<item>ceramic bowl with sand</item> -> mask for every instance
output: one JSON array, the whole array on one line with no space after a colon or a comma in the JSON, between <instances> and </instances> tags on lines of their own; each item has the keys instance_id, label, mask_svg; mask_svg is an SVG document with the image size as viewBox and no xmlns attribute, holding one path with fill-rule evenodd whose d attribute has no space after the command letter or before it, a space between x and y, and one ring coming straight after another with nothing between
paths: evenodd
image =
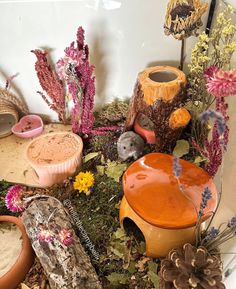
<instances>
[{"instance_id":1,"label":"ceramic bowl with sand","mask_svg":"<svg viewBox=\"0 0 236 289\"><path fill-rule=\"evenodd\" d=\"M26 154L28 160L30 164L34 170L37 176L36 180L41 186L46 187L51 186L55 184L63 182L67 178L73 175L79 167L81 165L83 144L82 139L77 135L73 133L69 132L57 132L53 133L49 133L38 137L29 143Z\"/></svg>"},{"instance_id":2,"label":"ceramic bowl with sand","mask_svg":"<svg viewBox=\"0 0 236 289\"><path fill-rule=\"evenodd\" d=\"M20 219L15 217L9 216L0 216L0 254L1 258L0 267L0 289L15 289L24 279L26 275L30 269L32 265L34 260L34 256L30 241L26 233L25 228L23 224Z\"/></svg>"}]
</instances>

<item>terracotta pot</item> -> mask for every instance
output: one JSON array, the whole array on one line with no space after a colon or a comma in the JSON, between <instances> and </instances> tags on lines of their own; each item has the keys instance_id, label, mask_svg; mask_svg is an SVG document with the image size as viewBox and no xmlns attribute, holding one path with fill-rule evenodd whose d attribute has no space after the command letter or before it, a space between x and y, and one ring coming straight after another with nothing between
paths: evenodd
<instances>
[{"instance_id":1,"label":"terracotta pot","mask_svg":"<svg viewBox=\"0 0 236 289\"><path fill-rule=\"evenodd\" d=\"M180 183L183 186L184 194L180 189L177 181L173 173L173 156L160 153L151 153L134 162L127 170L123 176L123 184L124 196L120 208L120 221L122 226L125 219L131 219L139 228L143 233L146 243L146 255L154 257L164 257L171 249L181 247L187 242L193 243L195 239L195 225L198 218L193 202L199 212L202 197L202 193L207 186L211 190L212 196L204 210L202 222L206 221L210 217L216 206L217 200L217 195L216 188L210 176L202 169L187 161L180 160L180 164L182 168L182 172L179 179Z\"/></svg>"},{"instance_id":2,"label":"terracotta pot","mask_svg":"<svg viewBox=\"0 0 236 289\"><path fill-rule=\"evenodd\" d=\"M79 167L81 165L83 144L82 139L77 135L73 133L69 132L56 132L43 135L36 138L29 143L26 154L28 160L30 164L34 170L37 176L35 176L36 180L40 185L44 187L51 186L55 184L63 182L67 178L73 175Z\"/></svg>"},{"instance_id":3,"label":"terracotta pot","mask_svg":"<svg viewBox=\"0 0 236 289\"><path fill-rule=\"evenodd\" d=\"M34 261L34 253L29 239L26 233L25 227L20 219L15 217L9 216L0 216L0 222L9 222L15 224L20 229L22 236L23 239L22 244L22 249L20 254L16 262L8 272L1 277L0 278L0 289L14 289L24 280L26 275L32 266L32 265Z\"/></svg>"},{"instance_id":4,"label":"terracotta pot","mask_svg":"<svg viewBox=\"0 0 236 289\"><path fill-rule=\"evenodd\" d=\"M134 128L135 132L141 136L148 144L155 144L156 142L156 136L154 130L149 129L143 126L140 120L141 117L145 117L145 115L137 115L139 116L135 119Z\"/></svg>"}]
</instances>

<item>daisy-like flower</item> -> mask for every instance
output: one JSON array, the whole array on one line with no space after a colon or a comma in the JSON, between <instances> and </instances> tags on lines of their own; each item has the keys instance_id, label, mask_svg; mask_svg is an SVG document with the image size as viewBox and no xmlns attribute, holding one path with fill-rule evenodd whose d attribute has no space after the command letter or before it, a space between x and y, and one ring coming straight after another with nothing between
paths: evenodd
<instances>
[{"instance_id":1,"label":"daisy-like flower","mask_svg":"<svg viewBox=\"0 0 236 289\"><path fill-rule=\"evenodd\" d=\"M63 229L59 232L58 239L62 244L63 244L67 246L71 245L74 242L73 233L71 230L67 229Z\"/></svg>"},{"instance_id":2,"label":"daisy-like flower","mask_svg":"<svg viewBox=\"0 0 236 289\"><path fill-rule=\"evenodd\" d=\"M48 228L42 226L38 231L37 233L37 237L40 242L44 242L47 243L51 242L54 238L54 236L50 231Z\"/></svg>"},{"instance_id":3,"label":"daisy-like flower","mask_svg":"<svg viewBox=\"0 0 236 289\"><path fill-rule=\"evenodd\" d=\"M217 97L225 97L233 95L236 95L236 69L228 71L226 71L219 69L214 68L210 68L205 72L207 83L207 88L208 92ZM211 74L210 76L209 72L210 70Z\"/></svg>"},{"instance_id":4,"label":"daisy-like flower","mask_svg":"<svg viewBox=\"0 0 236 289\"><path fill-rule=\"evenodd\" d=\"M183 39L191 36L192 35L197 35L197 31L202 24L201 17L206 12L208 5L205 3L201 3L200 0L170 0L169 5L168 3L164 27L164 31L166 35L171 35L175 38L179 40L183 40Z\"/></svg>"},{"instance_id":5,"label":"daisy-like flower","mask_svg":"<svg viewBox=\"0 0 236 289\"><path fill-rule=\"evenodd\" d=\"M94 184L94 176L91 172L87 172L87 171L85 172L81 172L77 175L73 184L74 189L80 191L78 192L83 192L87 195L89 195L91 189Z\"/></svg>"},{"instance_id":6,"label":"daisy-like flower","mask_svg":"<svg viewBox=\"0 0 236 289\"><path fill-rule=\"evenodd\" d=\"M20 185L13 185L15 186L11 186L8 190L5 198L5 202L7 209L14 213L21 212L25 209L25 207L23 201L23 197L24 187Z\"/></svg>"}]
</instances>

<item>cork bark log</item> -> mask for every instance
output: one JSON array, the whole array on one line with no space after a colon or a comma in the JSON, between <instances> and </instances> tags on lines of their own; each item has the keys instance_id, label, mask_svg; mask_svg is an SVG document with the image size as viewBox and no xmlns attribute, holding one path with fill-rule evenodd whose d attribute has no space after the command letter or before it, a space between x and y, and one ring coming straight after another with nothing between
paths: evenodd
<instances>
[{"instance_id":1,"label":"cork bark log","mask_svg":"<svg viewBox=\"0 0 236 289\"><path fill-rule=\"evenodd\" d=\"M134 122L140 113L145 115L153 122L156 139L157 150L161 152L170 152L181 134L183 129L188 123L190 119L189 113L181 107L184 101L185 93L185 81L177 81L179 88L175 85L172 90L168 88L167 83L163 84L164 88L162 88L162 83L156 84L148 78L150 71L155 70L155 68L148 68L147 70L139 74L134 90L133 96L130 103L127 118L125 125L125 130L127 131L133 129ZM149 80L144 79L145 77Z\"/></svg>"},{"instance_id":2,"label":"cork bark log","mask_svg":"<svg viewBox=\"0 0 236 289\"><path fill-rule=\"evenodd\" d=\"M74 243L68 246L61 244L56 238L52 241L47 243L39 241L37 237L38 229L41 225L47 226L56 235L63 228L73 230L70 217L67 214L62 204L57 199L48 197L32 200L28 207L21 216L32 244L32 246L44 269L49 281L51 289L103 289L98 279L98 277L92 265L88 256L84 250L75 232L73 233L74 239Z\"/></svg>"}]
</instances>

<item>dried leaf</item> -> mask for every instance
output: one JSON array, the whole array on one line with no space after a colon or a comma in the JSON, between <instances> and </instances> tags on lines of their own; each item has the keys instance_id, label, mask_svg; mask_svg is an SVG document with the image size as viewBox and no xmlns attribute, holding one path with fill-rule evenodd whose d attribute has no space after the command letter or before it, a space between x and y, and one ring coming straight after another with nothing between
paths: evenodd
<instances>
[{"instance_id":1,"label":"dried leaf","mask_svg":"<svg viewBox=\"0 0 236 289\"><path fill-rule=\"evenodd\" d=\"M91 153L90 153L84 156L83 161L85 163L94 158L98 156L99 154L99 152L93 152Z\"/></svg>"},{"instance_id":2,"label":"dried leaf","mask_svg":"<svg viewBox=\"0 0 236 289\"><path fill-rule=\"evenodd\" d=\"M199 165L203 162L207 160L207 159L201 156L197 156L194 160L194 164Z\"/></svg>"},{"instance_id":3,"label":"dried leaf","mask_svg":"<svg viewBox=\"0 0 236 289\"><path fill-rule=\"evenodd\" d=\"M113 283L111 284L116 285L123 284L123 285L128 283L129 279L128 275L124 274L120 274L114 272L109 275L105 277L110 281L108 282Z\"/></svg>"},{"instance_id":4,"label":"dried leaf","mask_svg":"<svg viewBox=\"0 0 236 289\"><path fill-rule=\"evenodd\" d=\"M159 287L159 278L156 272L155 274L153 271L149 271L148 274L148 276L150 280L153 284L156 289L160 288Z\"/></svg>"},{"instance_id":5,"label":"dried leaf","mask_svg":"<svg viewBox=\"0 0 236 289\"><path fill-rule=\"evenodd\" d=\"M114 161L108 161L107 165L106 174L108 177L112 178L117 182L119 182L120 178L125 170L126 170L127 166L125 163L121 163Z\"/></svg>"},{"instance_id":6,"label":"dried leaf","mask_svg":"<svg viewBox=\"0 0 236 289\"><path fill-rule=\"evenodd\" d=\"M118 228L116 232L113 233L113 237L116 239L124 239L124 237L128 237L127 236L125 232L122 228Z\"/></svg>"},{"instance_id":7,"label":"dried leaf","mask_svg":"<svg viewBox=\"0 0 236 289\"><path fill-rule=\"evenodd\" d=\"M101 165L97 165L99 166L96 166L97 172L99 175L103 176L105 172L105 167Z\"/></svg>"},{"instance_id":8,"label":"dried leaf","mask_svg":"<svg viewBox=\"0 0 236 289\"><path fill-rule=\"evenodd\" d=\"M21 289L30 289L28 286L23 283L21 283Z\"/></svg>"},{"instance_id":9,"label":"dried leaf","mask_svg":"<svg viewBox=\"0 0 236 289\"><path fill-rule=\"evenodd\" d=\"M189 153L190 146L188 141L184 140L178 140L175 147L173 151L173 155L179 157L181 157Z\"/></svg>"},{"instance_id":10,"label":"dried leaf","mask_svg":"<svg viewBox=\"0 0 236 289\"><path fill-rule=\"evenodd\" d=\"M135 261L131 261L127 269L129 272L129 273L133 274L137 271L135 266L136 262Z\"/></svg>"},{"instance_id":11,"label":"dried leaf","mask_svg":"<svg viewBox=\"0 0 236 289\"><path fill-rule=\"evenodd\" d=\"M137 263L135 267L139 269L138 270L139 272L143 272L145 268L145 264L150 260L148 257L142 257L142 259L140 259Z\"/></svg>"}]
</instances>

